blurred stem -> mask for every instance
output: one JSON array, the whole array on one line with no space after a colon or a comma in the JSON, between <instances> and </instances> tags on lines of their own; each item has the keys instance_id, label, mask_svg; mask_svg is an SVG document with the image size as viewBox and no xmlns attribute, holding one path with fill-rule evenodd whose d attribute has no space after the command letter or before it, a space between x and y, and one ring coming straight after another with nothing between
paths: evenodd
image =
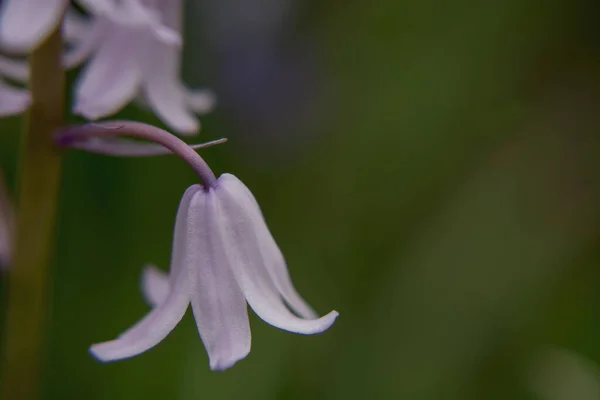
<instances>
[{"instance_id":1,"label":"blurred stem","mask_svg":"<svg viewBox=\"0 0 600 400\"><path fill-rule=\"evenodd\" d=\"M14 263L9 273L8 288L8 307L5 328L4 358L2 368L3 383L0 392L0 398L8 400L24 400L35 399L38 394L39 368L48 304L49 270L60 173L60 156L53 145L51 133L62 124L64 101L64 74L61 63L62 38L59 28L30 55L30 88L32 103L26 117L22 141L17 223L14 258Z\"/></svg>"}]
</instances>

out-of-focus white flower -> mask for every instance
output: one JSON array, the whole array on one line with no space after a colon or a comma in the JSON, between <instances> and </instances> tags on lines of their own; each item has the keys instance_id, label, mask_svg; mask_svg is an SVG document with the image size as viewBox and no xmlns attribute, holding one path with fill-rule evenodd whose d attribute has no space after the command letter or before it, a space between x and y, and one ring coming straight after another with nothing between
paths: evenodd
<instances>
[{"instance_id":1,"label":"out-of-focus white flower","mask_svg":"<svg viewBox=\"0 0 600 400\"><path fill-rule=\"evenodd\" d=\"M87 22L78 34L72 35L71 48L65 55L65 66L73 67L89 59L76 83L74 112L92 120L108 116L118 111L134 99L140 99L152 109L167 126L181 134L196 134L200 127L196 114L208 113L213 107L215 102L214 95L209 90L190 90L179 80L181 48L180 42L173 40L181 34L182 0L140 0L140 7L156 12L165 29L157 34L157 26L153 24L139 24L125 23L117 18L99 15ZM166 34L168 30L175 32L174 38Z\"/></svg>"},{"instance_id":2,"label":"out-of-focus white flower","mask_svg":"<svg viewBox=\"0 0 600 400\"><path fill-rule=\"evenodd\" d=\"M196 115L208 113L214 107L215 97L210 90L190 90L180 80L182 0L77 0L88 15L83 16L68 8L69 0L5 0L0 9L0 46L7 50L27 52L36 47L60 22L60 18L65 15L63 26L66 45L63 63L68 69L86 63L75 85L75 97L74 112L92 120L109 116L117 112L134 99L149 106L167 126L180 134L195 134L200 130L200 124ZM13 79L27 81L26 68ZM10 93L11 97L15 94L13 89Z\"/></svg>"},{"instance_id":3,"label":"out-of-focus white flower","mask_svg":"<svg viewBox=\"0 0 600 400\"><path fill-rule=\"evenodd\" d=\"M4 0L0 9L0 44L3 48L19 52L28 52L42 42L56 27L60 22L69 4L69 0ZM78 0L79 4L92 15L103 16L122 24L132 26L151 26L154 34L166 40L178 40L176 33L163 26L160 20L160 13L145 5L143 0Z\"/></svg>"},{"instance_id":4,"label":"out-of-focus white flower","mask_svg":"<svg viewBox=\"0 0 600 400\"><path fill-rule=\"evenodd\" d=\"M143 319L112 341L93 345L90 352L101 361L111 361L131 357L150 349L164 339L183 317L190 302L199 332L209 357L211 370L225 370L250 353L251 339L246 302L266 322L281 329L304 334L320 333L329 328L339 314L335 310L320 318L294 289L283 257L267 227L255 198L244 184L231 174L223 174L213 186L192 185L185 193L181 201L175 225L171 268L169 276L154 267L145 268L141 285L145 296L154 307Z\"/></svg>"}]
</instances>

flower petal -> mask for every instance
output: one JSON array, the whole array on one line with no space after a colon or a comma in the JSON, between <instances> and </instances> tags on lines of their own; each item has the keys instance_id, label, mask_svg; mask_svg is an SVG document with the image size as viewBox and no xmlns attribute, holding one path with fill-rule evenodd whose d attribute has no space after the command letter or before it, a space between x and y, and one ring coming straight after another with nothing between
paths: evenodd
<instances>
[{"instance_id":1,"label":"flower petal","mask_svg":"<svg viewBox=\"0 0 600 400\"><path fill-rule=\"evenodd\" d=\"M23 51L32 49L40 43L57 25L68 3L68 0L4 0L0 12L0 41L4 47L14 50Z\"/></svg>"},{"instance_id":2,"label":"flower petal","mask_svg":"<svg viewBox=\"0 0 600 400\"><path fill-rule=\"evenodd\" d=\"M188 135L196 134L200 128L200 124L197 118L188 107L183 86L178 80L179 68L178 64L179 50L175 47L156 42L153 48L153 52L148 54L150 58L146 63L144 75L145 80L144 87L145 99L159 118L172 129L181 134Z\"/></svg>"},{"instance_id":3,"label":"flower petal","mask_svg":"<svg viewBox=\"0 0 600 400\"><path fill-rule=\"evenodd\" d=\"M65 15L62 22L62 26L64 38L65 42L70 43L79 40L80 37L86 33L92 20L84 16L78 12L73 10L73 8L67 8Z\"/></svg>"},{"instance_id":4,"label":"flower petal","mask_svg":"<svg viewBox=\"0 0 600 400\"><path fill-rule=\"evenodd\" d=\"M175 45L181 48L181 39L183 8L182 0L171 0L167 1L157 1L156 8L160 16L153 25L154 34L158 40L165 44Z\"/></svg>"},{"instance_id":5,"label":"flower petal","mask_svg":"<svg viewBox=\"0 0 600 400\"><path fill-rule=\"evenodd\" d=\"M171 280L182 269L186 262L186 253L188 250L187 242L189 239L189 218L190 206L192 199L196 193L203 191L205 189L200 185L196 184L189 187L185 192L180 201L176 218L173 237L172 255L171 259L170 274Z\"/></svg>"},{"instance_id":6,"label":"flower petal","mask_svg":"<svg viewBox=\"0 0 600 400\"><path fill-rule=\"evenodd\" d=\"M175 285L174 280L179 274L185 261L185 254L187 250L189 237L188 232L188 217L191 200L196 193L203 190L202 185L193 185L185 191L179 205L174 230L172 256L170 270L168 278L168 284L169 288ZM144 331L151 320L148 314L146 317L122 333L119 337L129 336L137 330Z\"/></svg>"},{"instance_id":7,"label":"flower petal","mask_svg":"<svg viewBox=\"0 0 600 400\"><path fill-rule=\"evenodd\" d=\"M185 89L184 92L185 100L188 106L195 112L202 115L211 112L214 108L216 104L216 97L213 91L209 89L201 89L197 90Z\"/></svg>"},{"instance_id":8,"label":"flower petal","mask_svg":"<svg viewBox=\"0 0 600 400\"><path fill-rule=\"evenodd\" d=\"M116 0L77 0L78 4L88 13L94 15L101 15L108 14L115 11L117 7Z\"/></svg>"},{"instance_id":9,"label":"flower petal","mask_svg":"<svg viewBox=\"0 0 600 400\"><path fill-rule=\"evenodd\" d=\"M266 224L257 202L250 190L236 177L230 174L223 174L219 179L222 186L236 199L245 199L245 207L252 222L251 223L255 230L255 234L258 238L265 266L278 291L290 307L300 316L307 319L313 319L318 318L317 314L312 308L300 295L295 288L290 277L285 260L281 251L277 245Z\"/></svg>"},{"instance_id":10,"label":"flower petal","mask_svg":"<svg viewBox=\"0 0 600 400\"><path fill-rule=\"evenodd\" d=\"M97 49L101 43L101 41L105 36L109 34L110 28L110 24L105 18L97 17L93 21L79 22L83 25L87 25L85 29L78 27L77 28L73 27L72 30L78 29L76 30L83 29L79 36L73 38L71 45L63 54L63 65L67 68L73 68L85 61L91 55L93 51ZM70 18L66 18L66 21L70 21Z\"/></svg>"},{"instance_id":11,"label":"flower petal","mask_svg":"<svg viewBox=\"0 0 600 400\"><path fill-rule=\"evenodd\" d=\"M213 190L209 192L198 192L193 198L190 206L188 231L197 245L188 252L186 262L192 281L191 303L198 330L208 354L211 370L224 370L231 367L239 360L247 356L251 346L251 335L245 299L228 264L223 245L217 233L218 227L214 225L216 221L210 217L211 210L217 200Z\"/></svg>"},{"instance_id":12,"label":"flower petal","mask_svg":"<svg viewBox=\"0 0 600 400\"><path fill-rule=\"evenodd\" d=\"M83 71L76 86L76 97L74 112L91 119L97 119L115 113L133 99L141 81L141 72L138 57L139 46L143 46L145 38L141 37L139 32L124 32L122 28L114 27L112 31L108 32L105 39L97 50L94 56Z\"/></svg>"},{"instance_id":13,"label":"flower petal","mask_svg":"<svg viewBox=\"0 0 600 400\"><path fill-rule=\"evenodd\" d=\"M24 111L30 105L30 97L29 92L23 89L14 88L0 80L0 117L3 117L20 113Z\"/></svg>"},{"instance_id":14,"label":"flower petal","mask_svg":"<svg viewBox=\"0 0 600 400\"><path fill-rule=\"evenodd\" d=\"M95 357L102 361L111 361L131 357L150 349L164 339L183 317L190 301L191 279L188 268L182 268L182 263L186 262L186 253L196 245L188 233L188 222L189 204L194 194L203 189L201 185L194 185L187 189L181 200L176 219L169 285L172 289L163 303L154 309L141 320L123 333L115 340L98 344L92 345L90 351Z\"/></svg>"},{"instance_id":15,"label":"flower petal","mask_svg":"<svg viewBox=\"0 0 600 400\"><path fill-rule=\"evenodd\" d=\"M23 60L17 60L2 56L0 56L0 75L20 82L26 82L29 77L29 68L27 62Z\"/></svg>"},{"instance_id":16,"label":"flower petal","mask_svg":"<svg viewBox=\"0 0 600 400\"><path fill-rule=\"evenodd\" d=\"M168 274L164 272L152 265L148 265L143 269L142 276L142 281L141 288L144 299L148 302L151 307L156 307L164 303L168 296L170 291L170 286Z\"/></svg>"},{"instance_id":17,"label":"flower petal","mask_svg":"<svg viewBox=\"0 0 600 400\"><path fill-rule=\"evenodd\" d=\"M187 309L190 298L190 284L187 271L183 270L176 278L173 288L162 305L155 308L139 322L115 340L92 345L89 350L96 358L102 361L112 361L131 357L144 352L153 347L165 338L181 320Z\"/></svg>"},{"instance_id":18,"label":"flower petal","mask_svg":"<svg viewBox=\"0 0 600 400\"><path fill-rule=\"evenodd\" d=\"M288 331L305 334L313 334L322 332L330 327L338 315L337 311L332 311L328 314L320 318L310 320L298 318L288 310L280 296L276 286L265 266L265 259L261 250L263 244L256 233L255 220L249 208L254 206L247 198L230 191L227 184L220 184L216 191L219 201L215 203L210 214L218 228L218 232L225 246L227 259L248 303L260 318L272 325Z\"/></svg>"}]
</instances>

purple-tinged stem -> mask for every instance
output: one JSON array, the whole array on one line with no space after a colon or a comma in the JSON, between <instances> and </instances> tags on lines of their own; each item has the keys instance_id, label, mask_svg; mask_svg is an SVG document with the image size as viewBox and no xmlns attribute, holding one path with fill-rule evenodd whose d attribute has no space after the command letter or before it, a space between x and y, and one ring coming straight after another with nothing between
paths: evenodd
<instances>
[{"instance_id":1,"label":"purple-tinged stem","mask_svg":"<svg viewBox=\"0 0 600 400\"><path fill-rule=\"evenodd\" d=\"M217 180L214 174L207 164L196 151L180 139L172 134L164 130L151 125L139 122L123 120L115 120L111 121L104 121L100 123L90 123L79 125L74 125L63 127L57 130L55 134L55 142L58 147L69 147L72 143L92 137L121 136L137 137L157 143L162 145L184 160L194 170L201 180L206 190L217 187Z\"/></svg>"}]
</instances>

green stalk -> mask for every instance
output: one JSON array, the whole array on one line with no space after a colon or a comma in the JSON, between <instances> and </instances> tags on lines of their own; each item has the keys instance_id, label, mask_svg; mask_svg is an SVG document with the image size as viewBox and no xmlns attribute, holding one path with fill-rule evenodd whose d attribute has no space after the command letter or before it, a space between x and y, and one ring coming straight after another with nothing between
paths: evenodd
<instances>
[{"instance_id":1,"label":"green stalk","mask_svg":"<svg viewBox=\"0 0 600 400\"><path fill-rule=\"evenodd\" d=\"M5 338L2 371L2 385L0 389L0 398L8 400L28 400L37 398L41 356L49 301L49 267L51 262L54 226L59 185L61 158L52 141L51 133L62 124L64 105L64 72L61 65L62 41L59 28L30 55L30 90L33 102L26 116L22 146L14 260L8 279L8 306L4 331Z\"/></svg>"}]
</instances>

